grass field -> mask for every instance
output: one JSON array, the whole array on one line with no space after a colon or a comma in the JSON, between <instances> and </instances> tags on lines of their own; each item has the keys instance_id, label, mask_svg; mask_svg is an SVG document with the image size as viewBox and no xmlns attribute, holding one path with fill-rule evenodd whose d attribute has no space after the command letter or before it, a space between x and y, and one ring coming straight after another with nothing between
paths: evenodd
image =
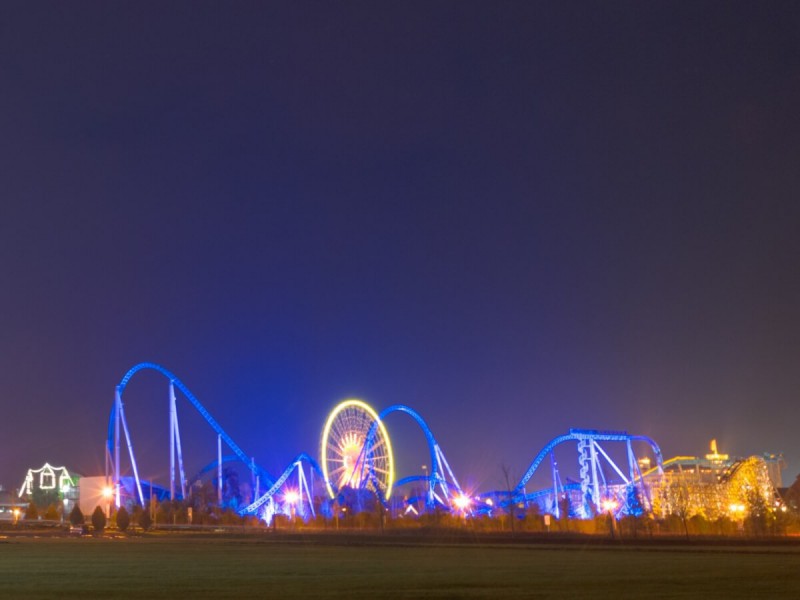
<instances>
[{"instance_id":1,"label":"grass field","mask_svg":"<svg viewBox=\"0 0 800 600\"><path fill-rule=\"evenodd\" d=\"M300 536L155 536L120 539L8 537L0 540L0 598L26 599L53 598L366 598L640 598L800 598L800 546L608 546L576 543L564 544L447 544L416 540L378 540L344 536L322 540Z\"/></svg>"}]
</instances>

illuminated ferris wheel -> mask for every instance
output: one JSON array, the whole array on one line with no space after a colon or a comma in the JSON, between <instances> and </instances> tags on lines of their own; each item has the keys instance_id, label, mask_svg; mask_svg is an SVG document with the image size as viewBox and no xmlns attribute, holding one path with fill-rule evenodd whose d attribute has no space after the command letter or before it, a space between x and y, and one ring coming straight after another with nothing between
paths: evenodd
<instances>
[{"instance_id":1,"label":"illuminated ferris wheel","mask_svg":"<svg viewBox=\"0 0 800 600\"><path fill-rule=\"evenodd\" d=\"M394 463L390 439L386 430L375 411L367 404L359 400L351 399L342 402L333 409L328 418L322 434L321 449L321 464L330 496L335 498L335 491L347 486L357 489L366 488L379 493L384 499L390 496L394 478Z\"/></svg>"}]
</instances>

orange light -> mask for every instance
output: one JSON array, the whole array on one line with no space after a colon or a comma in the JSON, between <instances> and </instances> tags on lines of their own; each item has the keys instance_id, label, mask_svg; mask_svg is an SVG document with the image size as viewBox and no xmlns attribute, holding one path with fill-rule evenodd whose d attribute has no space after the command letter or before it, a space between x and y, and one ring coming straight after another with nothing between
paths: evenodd
<instances>
[{"instance_id":1,"label":"orange light","mask_svg":"<svg viewBox=\"0 0 800 600\"><path fill-rule=\"evenodd\" d=\"M110 500L113 496L113 488L109 486L105 486L102 491L102 495L105 499Z\"/></svg>"},{"instance_id":2,"label":"orange light","mask_svg":"<svg viewBox=\"0 0 800 600\"><path fill-rule=\"evenodd\" d=\"M601 504L603 511L611 513L618 507L618 503L614 499L608 498L602 501Z\"/></svg>"}]
</instances>

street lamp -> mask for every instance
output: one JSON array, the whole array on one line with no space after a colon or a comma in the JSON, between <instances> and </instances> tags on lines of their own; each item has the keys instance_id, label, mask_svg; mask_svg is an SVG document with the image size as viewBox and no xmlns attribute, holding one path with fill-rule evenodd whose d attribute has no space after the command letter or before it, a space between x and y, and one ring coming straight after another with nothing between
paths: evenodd
<instances>
[{"instance_id":1,"label":"street lamp","mask_svg":"<svg viewBox=\"0 0 800 600\"><path fill-rule=\"evenodd\" d=\"M467 496L463 494L458 494L453 498L453 503L458 510L465 516L471 504L472 500Z\"/></svg>"},{"instance_id":2,"label":"street lamp","mask_svg":"<svg viewBox=\"0 0 800 600\"><path fill-rule=\"evenodd\" d=\"M295 509L296 505L299 500L299 493L295 490L288 490L284 495L284 500L289 504L290 508L290 517L294 520L295 513Z\"/></svg>"},{"instance_id":3,"label":"street lamp","mask_svg":"<svg viewBox=\"0 0 800 600\"><path fill-rule=\"evenodd\" d=\"M607 498L601 501L602 510L608 514L610 534L613 539L615 536L615 528L616 524L614 516L614 513L618 507L618 503L615 499L611 498Z\"/></svg>"},{"instance_id":4,"label":"street lamp","mask_svg":"<svg viewBox=\"0 0 800 600\"><path fill-rule=\"evenodd\" d=\"M452 502L453 504L461 515L465 525L466 525L467 512L469 512L472 501L470 497L464 494L460 493L454 497Z\"/></svg>"},{"instance_id":5,"label":"street lamp","mask_svg":"<svg viewBox=\"0 0 800 600\"><path fill-rule=\"evenodd\" d=\"M106 517L110 517L111 509L111 503L114 493L114 489L110 486L105 486L102 490L102 496L106 502Z\"/></svg>"}]
</instances>

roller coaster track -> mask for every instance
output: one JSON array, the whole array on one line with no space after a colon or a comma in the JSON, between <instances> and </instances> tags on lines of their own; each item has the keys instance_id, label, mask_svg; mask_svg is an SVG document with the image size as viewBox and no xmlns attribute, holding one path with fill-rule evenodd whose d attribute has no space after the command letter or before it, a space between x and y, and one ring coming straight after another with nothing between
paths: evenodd
<instances>
[{"instance_id":1,"label":"roller coaster track","mask_svg":"<svg viewBox=\"0 0 800 600\"><path fill-rule=\"evenodd\" d=\"M239 515L249 515L256 514L259 508L272 499L275 495L284 485L295 470L301 468L302 461L306 463L318 474L321 479L325 479L321 469L316 461L306 453L301 453L295 458L266 492L252 503L239 511Z\"/></svg>"},{"instance_id":2,"label":"roller coaster track","mask_svg":"<svg viewBox=\"0 0 800 600\"><path fill-rule=\"evenodd\" d=\"M188 486L190 487L197 482L202 480L202 478L218 469L220 462L218 459L214 459L197 472L194 476L188 479ZM256 463L255 467L257 475L264 481L272 483L272 476ZM241 462L241 459L235 455L227 455L222 457L221 464Z\"/></svg>"},{"instance_id":3,"label":"roller coaster track","mask_svg":"<svg viewBox=\"0 0 800 600\"><path fill-rule=\"evenodd\" d=\"M587 439L592 439L596 441L615 441L619 442L638 441L649 443L655 455L658 469L662 468L663 461L661 451L657 443L649 437L644 436L630 435L625 432L609 432L594 430L570 429L570 433L553 438L536 456L523 476L516 488L516 492L520 493L548 455L560 444L571 441L581 441Z\"/></svg>"},{"instance_id":4,"label":"roller coaster track","mask_svg":"<svg viewBox=\"0 0 800 600\"><path fill-rule=\"evenodd\" d=\"M361 481L367 481L369 477L364 477L363 470L369 470L369 461L366 455L372 444L372 440L377 430L378 422L383 421L391 414L397 412L407 414L417 423L425 436L429 452L431 464L431 471L429 475L407 477L398 481L396 485L402 485L411 481L427 480L428 486L426 504L429 508L433 507L437 499L435 488L438 483L447 501L453 496L453 491L462 494L462 490L439 445L426 421L413 409L406 405L398 404L388 407L379 413L378 419L370 429L363 447L359 462L362 466L362 474Z\"/></svg>"},{"instance_id":5,"label":"roller coaster track","mask_svg":"<svg viewBox=\"0 0 800 600\"><path fill-rule=\"evenodd\" d=\"M551 509L558 518L560 511L557 500L561 489L561 493L566 492L566 486L561 484L556 461L553 452L556 447L567 442L577 442L580 471L581 505L578 510L584 518L589 517L600 507L603 496L609 494L609 487L601 462L601 458L605 460L604 464L611 467L631 492L638 485L644 494L647 505L652 505L648 490L644 485L641 471L632 448L632 442L643 442L649 445L654 455L658 472L663 474L663 462L661 450L654 440L645 436L631 435L626 432L577 429L570 429L569 433L553 439L537 454L511 495L511 502L528 502L542 495L526 495L525 487L537 470L549 455L551 459L552 477L553 485L548 490L552 497ZM599 442L622 442L627 446L628 471L627 475L616 464Z\"/></svg>"},{"instance_id":6,"label":"roller coaster track","mask_svg":"<svg viewBox=\"0 0 800 600\"><path fill-rule=\"evenodd\" d=\"M107 445L107 478L110 467L109 463L113 464L114 481L117 492L117 503L119 503L120 460L120 424L123 428L126 438L140 502L144 506L144 500L130 434L124 414L123 393L126 387L135 374L143 370L153 370L161 374L168 379L171 385L177 387L217 434L222 441L233 451L237 458L255 473L265 478L267 486L271 484L273 480L264 469L257 467L252 459L248 457L205 408L183 382L169 370L157 364L149 362L144 362L136 365L127 372L116 387L115 401L109 419Z\"/></svg>"}]
</instances>

